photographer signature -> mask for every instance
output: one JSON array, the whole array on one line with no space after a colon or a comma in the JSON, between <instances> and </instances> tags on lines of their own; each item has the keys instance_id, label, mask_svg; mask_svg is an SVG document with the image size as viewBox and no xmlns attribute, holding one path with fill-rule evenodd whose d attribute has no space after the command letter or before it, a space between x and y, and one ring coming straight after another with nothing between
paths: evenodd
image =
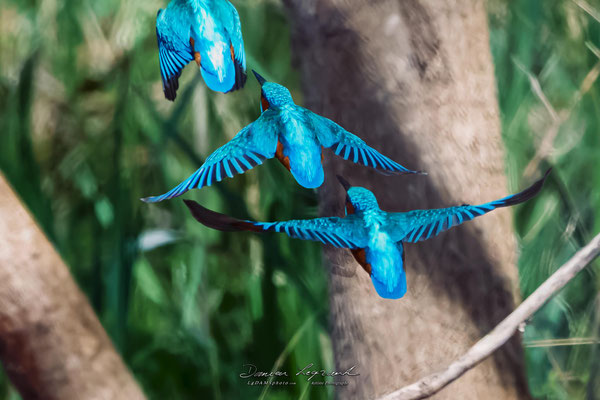
<instances>
[{"instance_id":1,"label":"photographer signature","mask_svg":"<svg viewBox=\"0 0 600 400\"><path fill-rule=\"evenodd\" d=\"M295 376L305 376L309 382L316 376L328 377L341 376L359 376L359 373L354 372L356 365L349 368L344 371L335 371L337 370L327 371L324 369L313 369L315 363L310 363L295 373ZM246 379L253 378L287 377L289 377L287 371L271 370L273 371L261 371L253 364L244 364L243 366L247 370L239 374L240 378Z\"/></svg>"},{"instance_id":2,"label":"photographer signature","mask_svg":"<svg viewBox=\"0 0 600 400\"><path fill-rule=\"evenodd\" d=\"M245 379L257 377L263 378L274 377L279 377L283 376L287 377L288 375L286 371L272 371L268 372L260 371L257 368L254 364L244 364L243 366L247 368L247 372L244 372L239 375L240 377Z\"/></svg>"},{"instance_id":3,"label":"photographer signature","mask_svg":"<svg viewBox=\"0 0 600 400\"><path fill-rule=\"evenodd\" d=\"M296 376L303 375L307 377L307 381L311 381L315 376L319 375L323 377L332 376L359 376L360 374L351 372L357 367L355 365L342 372L333 370L334 371L325 371L324 369L318 370L317 369L313 370L311 368L315 364L311 363L306 366L296 373Z\"/></svg>"}]
</instances>

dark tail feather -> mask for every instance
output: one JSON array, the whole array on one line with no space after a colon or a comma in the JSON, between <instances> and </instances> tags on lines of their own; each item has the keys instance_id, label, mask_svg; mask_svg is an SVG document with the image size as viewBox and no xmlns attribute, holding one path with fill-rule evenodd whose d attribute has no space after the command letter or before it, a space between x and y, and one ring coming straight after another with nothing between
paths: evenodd
<instances>
[{"instance_id":1,"label":"dark tail feather","mask_svg":"<svg viewBox=\"0 0 600 400\"><path fill-rule=\"evenodd\" d=\"M526 201L536 196L540 191L543 186L545 181L552 169L553 168L549 168L546 172L542 178L537 181L528 188L519 193L516 194L497 201L499 204L493 204L497 207L505 207L515 205Z\"/></svg>"},{"instance_id":2,"label":"dark tail feather","mask_svg":"<svg viewBox=\"0 0 600 400\"><path fill-rule=\"evenodd\" d=\"M244 231L263 232L263 229L250 222L233 218L224 214L212 211L191 200L183 200L194 218L201 223L206 226L217 230L230 232L233 231Z\"/></svg>"}]
</instances>

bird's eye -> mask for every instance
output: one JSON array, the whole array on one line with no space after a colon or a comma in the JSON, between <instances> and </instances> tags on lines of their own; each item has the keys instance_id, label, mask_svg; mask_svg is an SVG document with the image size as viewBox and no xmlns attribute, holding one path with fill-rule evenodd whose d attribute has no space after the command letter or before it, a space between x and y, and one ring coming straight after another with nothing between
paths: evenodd
<instances>
[{"instance_id":1,"label":"bird's eye","mask_svg":"<svg viewBox=\"0 0 600 400\"><path fill-rule=\"evenodd\" d=\"M266 111L269 107L270 106L269 103L265 97L263 93L261 93L261 112L262 112Z\"/></svg>"}]
</instances>

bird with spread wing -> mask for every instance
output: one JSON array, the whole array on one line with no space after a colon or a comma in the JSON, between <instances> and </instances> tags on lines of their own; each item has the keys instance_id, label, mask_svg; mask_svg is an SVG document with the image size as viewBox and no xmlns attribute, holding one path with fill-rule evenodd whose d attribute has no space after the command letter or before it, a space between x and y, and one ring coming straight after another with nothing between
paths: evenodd
<instances>
[{"instance_id":1,"label":"bird with spread wing","mask_svg":"<svg viewBox=\"0 0 600 400\"><path fill-rule=\"evenodd\" d=\"M261 86L261 114L258 119L245 127L227 143L211 154L200 168L184 181L165 194L141 199L146 202L157 202L179 196L191 189L197 189L208 186L225 178L240 174L262 163L267 159L276 158L288 169L299 184L306 188L317 188L324 182L323 157L323 148L329 148L344 159L373 168L384 174L424 174L423 172L410 170L406 168L367 145L364 141L332 121L295 104L288 89L276 83L268 82L257 73L253 71Z\"/></svg>"},{"instance_id":2,"label":"bird with spread wing","mask_svg":"<svg viewBox=\"0 0 600 400\"><path fill-rule=\"evenodd\" d=\"M157 14L156 25L159 53L159 61L164 94L167 99L173 101L179 86L178 80L184 67L191 61L196 62L208 87L217 92L228 92L242 88L246 80L246 60L239 16L234 6L228 0L172 0L165 9L160 9Z\"/></svg>"},{"instance_id":3,"label":"bird with spread wing","mask_svg":"<svg viewBox=\"0 0 600 400\"><path fill-rule=\"evenodd\" d=\"M337 247L349 249L356 260L370 276L376 291L382 298L395 299L403 297L407 289L406 276L404 270L404 242L414 243L434 237L440 233L498 208L512 206L527 201L539 193L550 171L549 169L543 177L522 192L480 205L464 205L440 209L416 210L405 212L387 212L380 209L375 196L371 191L361 187L352 187L342 178L337 176L346 191L346 216L272 222L258 222L247 220L239 220L207 209L193 201L183 200L196 220L211 228L223 231L244 231L263 232L268 231L284 233L293 238L317 241Z\"/></svg>"}]
</instances>

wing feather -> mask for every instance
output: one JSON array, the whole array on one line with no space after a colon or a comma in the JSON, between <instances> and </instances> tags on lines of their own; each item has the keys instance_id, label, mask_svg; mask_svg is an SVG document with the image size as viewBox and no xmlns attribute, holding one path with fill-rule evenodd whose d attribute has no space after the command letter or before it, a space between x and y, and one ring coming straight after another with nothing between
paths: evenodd
<instances>
[{"instance_id":1,"label":"wing feather","mask_svg":"<svg viewBox=\"0 0 600 400\"><path fill-rule=\"evenodd\" d=\"M479 205L465 205L454 207L440 209L424 210L416 210L404 213L388 213L388 230L391 234L392 240L396 241L415 242L426 240L444 231L485 214L497 208L505 207L515 205L526 201L537 195L541 189L550 171L549 169L542 178L523 191L494 201Z\"/></svg>"},{"instance_id":2,"label":"wing feather","mask_svg":"<svg viewBox=\"0 0 600 400\"><path fill-rule=\"evenodd\" d=\"M224 231L239 231L270 232L284 233L290 237L305 240L317 241L340 248L348 248L353 249L367 247L365 228L361 220L354 215L343 218L333 217L272 222L258 222L247 220L240 220L209 210L193 201L184 200L195 219L208 227Z\"/></svg>"},{"instance_id":3,"label":"wing feather","mask_svg":"<svg viewBox=\"0 0 600 400\"><path fill-rule=\"evenodd\" d=\"M189 43L189 37L184 37L180 31L173 26L174 22L170 21L169 14L178 12L169 9L158 11L156 23L156 30L159 53L159 63L164 94L167 99L173 101L176 97L176 93L179 86L178 80L184 67L193 59L192 49Z\"/></svg>"},{"instance_id":4,"label":"wing feather","mask_svg":"<svg viewBox=\"0 0 600 400\"><path fill-rule=\"evenodd\" d=\"M141 199L148 203L158 202L179 196L191 189L198 189L220 181L224 178L221 169L225 171L226 176L232 178L236 173L241 174L254 167L261 164L267 159L274 157L277 144L277 125L263 116L244 128L230 141L211 154L202 166L183 182L165 194Z\"/></svg>"},{"instance_id":5,"label":"wing feather","mask_svg":"<svg viewBox=\"0 0 600 400\"><path fill-rule=\"evenodd\" d=\"M362 139L346 130L336 123L326 118L305 110L307 115L306 119L311 121L322 146L333 150L335 154L347 160L373 168L379 172L385 174L423 174L423 171L418 171L410 170L380 153L366 144Z\"/></svg>"}]
</instances>

